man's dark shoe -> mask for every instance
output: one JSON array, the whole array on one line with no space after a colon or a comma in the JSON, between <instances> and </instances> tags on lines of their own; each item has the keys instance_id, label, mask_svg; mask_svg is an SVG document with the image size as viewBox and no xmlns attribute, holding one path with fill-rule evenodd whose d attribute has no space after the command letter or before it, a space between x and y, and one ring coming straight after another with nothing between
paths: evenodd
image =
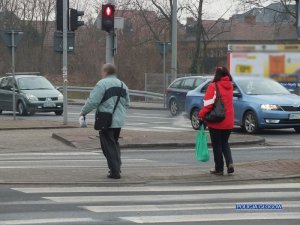
<instances>
[{"instance_id":1,"label":"man's dark shoe","mask_svg":"<svg viewBox=\"0 0 300 225\"><path fill-rule=\"evenodd\" d=\"M110 174L106 177L108 178L113 179L121 179L121 175L119 174Z\"/></svg>"},{"instance_id":2,"label":"man's dark shoe","mask_svg":"<svg viewBox=\"0 0 300 225\"><path fill-rule=\"evenodd\" d=\"M220 175L220 176L224 175L224 172L222 171L218 171L214 169L212 169L211 168L210 173L216 175Z\"/></svg>"},{"instance_id":3,"label":"man's dark shoe","mask_svg":"<svg viewBox=\"0 0 300 225\"><path fill-rule=\"evenodd\" d=\"M234 169L233 164L229 164L227 170L228 175L229 174L233 174L234 173Z\"/></svg>"}]
</instances>

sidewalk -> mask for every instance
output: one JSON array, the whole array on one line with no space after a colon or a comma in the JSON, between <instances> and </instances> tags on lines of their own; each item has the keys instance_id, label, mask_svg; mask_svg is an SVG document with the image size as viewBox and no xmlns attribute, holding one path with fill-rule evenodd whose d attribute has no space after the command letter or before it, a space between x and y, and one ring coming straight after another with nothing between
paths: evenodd
<instances>
[{"instance_id":1,"label":"sidewalk","mask_svg":"<svg viewBox=\"0 0 300 225\"><path fill-rule=\"evenodd\" d=\"M122 148L168 148L189 147L193 148L195 145L195 141L197 132L193 131L177 132L173 132L135 131L123 129L120 138L120 144ZM99 134L91 128L83 129L72 129L62 130L53 134L52 137L70 146L80 149L99 149ZM240 134L231 134L230 141L231 145L245 145L264 144L266 139L258 136L253 136ZM211 145L209 137L208 139L209 145Z\"/></svg>"},{"instance_id":2,"label":"sidewalk","mask_svg":"<svg viewBox=\"0 0 300 225\"><path fill-rule=\"evenodd\" d=\"M134 109L138 109L155 110L166 110L163 103L159 103L143 102L130 102L130 108ZM70 104L68 105L74 105L83 106L85 102L85 100L83 99L70 99L68 103Z\"/></svg>"},{"instance_id":3,"label":"sidewalk","mask_svg":"<svg viewBox=\"0 0 300 225\"><path fill-rule=\"evenodd\" d=\"M32 185L36 184L45 185L93 185L125 185L163 183L187 183L194 182L207 183L226 182L257 181L283 179L300 179L300 160L273 160L271 161L265 161L237 164L235 164L235 174L231 175L217 176L209 174L209 170L212 163L199 163L199 166L191 166L181 165L165 167L127 167L123 164L122 173L122 180L111 180L106 178L107 173L107 169L101 168L82 167L80 168L46 168L24 169L1 169L0 184L27 184Z\"/></svg>"},{"instance_id":4,"label":"sidewalk","mask_svg":"<svg viewBox=\"0 0 300 225\"><path fill-rule=\"evenodd\" d=\"M79 126L76 124L69 123L69 125L63 125L63 121L59 122L55 121L43 120L28 120L22 119L17 117L14 121L13 118L1 117L0 118L0 131L3 130L17 130L24 129L28 130L33 129L51 129L70 128L74 128Z\"/></svg>"}]
</instances>

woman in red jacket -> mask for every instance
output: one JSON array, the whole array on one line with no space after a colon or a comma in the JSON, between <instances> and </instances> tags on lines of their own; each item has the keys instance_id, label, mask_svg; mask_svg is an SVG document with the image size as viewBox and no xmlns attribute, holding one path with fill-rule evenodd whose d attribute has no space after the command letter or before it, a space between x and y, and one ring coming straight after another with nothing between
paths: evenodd
<instances>
[{"instance_id":1,"label":"woman in red jacket","mask_svg":"<svg viewBox=\"0 0 300 225\"><path fill-rule=\"evenodd\" d=\"M199 113L199 117L201 122L205 121L205 115L211 111L214 105L216 98L216 84L218 85L221 97L224 103L225 111L225 119L222 121L217 123L207 122L207 125L209 129L213 150L215 164L215 168L210 171L212 174L219 175L223 175L224 171L224 165L223 156L224 156L226 163L228 175L234 173L233 161L232 159L231 150L228 141L232 130L234 125L234 118L233 95L233 89L232 78L229 72L224 66L216 68L215 76L213 82L209 86L206 92L204 99L204 105Z\"/></svg>"}]
</instances>

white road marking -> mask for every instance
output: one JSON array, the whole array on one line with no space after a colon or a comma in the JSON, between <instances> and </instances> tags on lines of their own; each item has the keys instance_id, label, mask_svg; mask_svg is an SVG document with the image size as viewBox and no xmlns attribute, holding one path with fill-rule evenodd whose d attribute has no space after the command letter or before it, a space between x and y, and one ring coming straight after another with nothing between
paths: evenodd
<instances>
[{"instance_id":1,"label":"white road marking","mask_svg":"<svg viewBox=\"0 0 300 225\"><path fill-rule=\"evenodd\" d=\"M62 223L66 223L85 222L91 222L95 221L91 218L55 218L50 218L48 219L32 219L28 220L24 219L20 220L0 220L0 224L3 225L25 225L40 224Z\"/></svg>"},{"instance_id":2,"label":"white road marking","mask_svg":"<svg viewBox=\"0 0 300 225\"><path fill-rule=\"evenodd\" d=\"M152 116L139 116L129 115L125 117L128 118L134 118L149 119L155 119L170 120L175 120L174 118L166 117Z\"/></svg>"},{"instance_id":3,"label":"white road marking","mask_svg":"<svg viewBox=\"0 0 300 225\"><path fill-rule=\"evenodd\" d=\"M153 202L178 201L190 201L201 200L224 199L249 199L272 198L295 198L300 197L300 192L256 192L252 193L228 193L206 194L197 194L175 195L132 195L110 196L72 196L50 197L42 197L45 199L51 200L55 202L62 203L75 203L82 204L80 203L111 202Z\"/></svg>"},{"instance_id":4,"label":"white road marking","mask_svg":"<svg viewBox=\"0 0 300 225\"><path fill-rule=\"evenodd\" d=\"M83 208L93 212L99 213L112 212L148 212L171 211L181 211L196 210L223 209L234 209L236 203L234 202L230 202L232 203L216 203L194 204L180 204L158 205L137 205L115 206L84 206L80 207ZM289 208L295 208L300 207L300 202L298 201L292 201L290 202L280 202L282 205L284 209ZM255 204L274 204L274 202L255 202Z\"/></svg>"},{"instance_id":5,"label":"white road marking","mask_svg":"<svg viewBox=\"0 0 300 225\"><path fill-rule=\"evenodd\" d=\"M225 185L195 186L152 186L130 187L110 187L109 189L105 187L47 187L25 188L11 188L14 190L19 191L25 193L66 193L89 192L135 192L158 192L191 191L205 191L212 190L210 191L227 190L245 190L268 189L295 189L300 188L300 183L274 183L270 184L252 184L230 185Z\"/></svg>"},{"instance_id":6,"label":"white road marking","mask_svg":"<svg viewBox=\"0 0 300 225\"><path fill-rule=\"evenodd\" d=\"M160 129L165 130L163 129L168 130L183 131L189 131L193 132L195 131L191 128L187 128L177 127L166 127L160 126L162 127L152 127L155 129Z\"/></svg>"},{"instance_id":7,"label":"white road marking","mask_svg":"<svg viewBox=\"0 0 300 225\"><path fill-rule=\"evenodd\" d=\"M140 224L146 223L157 224L165 223L194 222L198 222L221 221L227 221L250 220L273 220L286 219L284 220L293 219L300 219L300 214L297 212L289 212L271 213L241 213L219 214L212 214L190 215L180 215L158 216L152 216L130 217L121 217L121 219L129 221Z\"/></svg>"},{"instance_id":8,"label":"white road marking","mask_svg":"<svg viewBox=\"0 0 300 225\"><path fill-rule=\"evenodd\" d=\"M128 126L136 126L145 125L148 123L125 123L127 127Z\"/></svg>"}]
</instances>

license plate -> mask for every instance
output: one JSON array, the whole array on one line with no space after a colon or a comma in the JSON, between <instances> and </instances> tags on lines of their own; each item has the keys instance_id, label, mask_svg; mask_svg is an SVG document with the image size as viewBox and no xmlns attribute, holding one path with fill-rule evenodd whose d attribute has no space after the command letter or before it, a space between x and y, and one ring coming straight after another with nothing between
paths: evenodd
<instances>
[{"instance_id":1,"label":"license plate","mask_svg":"<svg viewBox=\"0 0 300 225\"><path fill-rule=\"evenodd\" d=\"M46 101L43 106L46 108L49 108L56 107L56 104L54 102L50 101Z\"/></svg>"},{"instance_id":2,"label":"license plate","mask_svg":"<svg viewBox=\"0 0 300 225\"><path fill-rule=\"evenodd\" d=\"M300 119L300 114L290 114L289 119L292 120L296 120Z\"/></svg>"}]
</instances>

